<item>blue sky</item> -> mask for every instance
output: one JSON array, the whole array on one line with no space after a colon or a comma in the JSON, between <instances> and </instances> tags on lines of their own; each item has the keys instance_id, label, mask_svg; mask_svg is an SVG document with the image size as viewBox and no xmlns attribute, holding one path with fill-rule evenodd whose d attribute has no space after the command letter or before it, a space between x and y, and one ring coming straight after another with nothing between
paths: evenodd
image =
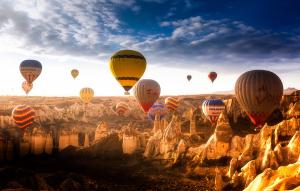
<instances>
[{"instance_id":1,"label":"blue sky","mask_svg":"<svg viewBox=\"0 0 300 191\"><path fill-rule=\"evenodd\" d=\"M0 87L0 95L12 94L23 95L21 88L22 78L17 70L19 64L22 60L31 58L40 60L44 67L41 77L35 81L32 95L77 95L77 90L84 86L90 86L95 89L96 95L122 95L123 91L108 71L108 61L113 52L123 49L134 49L143 53L148 61L148 67L144 77L157 80L161 85L163 94L193 94L213 92L233 89L235 81L239 75L248 70L255 69L266 69L277 73L281 78L285 87L294 87L299 88L300 77L298 75L300 71L300 2L296 0L254 0L250 1L230 0L183 0L179 1L163 0L73 0L0 0L0 49L1 67L8 68L0 74L0 80L11 79L11 82ZM82 71L76 83L67 77L71 68L77 68ZM207 73L213 70L218 72L219 76L213 87L207 78ZM188 73L193 75L192 81L188 84L185 78Z\"/></svg>"}]
</instances>

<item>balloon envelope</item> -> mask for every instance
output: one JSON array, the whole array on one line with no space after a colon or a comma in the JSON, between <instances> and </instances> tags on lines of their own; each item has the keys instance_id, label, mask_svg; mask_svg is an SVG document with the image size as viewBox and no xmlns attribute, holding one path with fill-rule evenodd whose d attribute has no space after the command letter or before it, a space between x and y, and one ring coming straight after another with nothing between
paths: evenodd
<instances>
[{"instance_id":1,"label":"balloon envelope","mask_svg":"<svg viewBox=\"0 0 300 191\"><path fill-rule=\"evenodd\" d=\"M121 85L127 93L125 94L128 95L128 91L136 84L143 75L145 71L146 67L146 60L144 56L139 52L132 50L122 50L117 52L111 57L109 65L110 65L110 69L113 75L116 79Z\"/></svg>"},{"instance_id":2,"label":"balloon envelope","mask_svg":"<svg viewBox=\"0 0 300 191\"><path fill-rule=\"evenodd\" d=\"M236 82L235 87L235 93L237 100L242 108L247 114L253 123L257 126L261 126L265 123L267 119L274 110L279 107L281 98L283 94L283 85L280 79L277 75L272 72L264 70L253 70L245 73L240 76Z\"/></svg>"},{"instance_id":3,"label":"balloon envelope","mask_svg":"<svg viewBox=\"0 0 300 191\"><path fill-rule=\"evenodd\" d=\"M212 83L214 82L217 77L217 73L215 72L210 72L208 75L208 76Z\"/></svg>"},{"instance_id":4,"label":"balloon envelope","mask_svg":"<svg viewBox=\"0 0 300 191\"><path fill-rule=\"evenodd\" d=\"M71 69L71 74L74 79L77 79L75 78L79 75L79 71L77 69L73 69L72 71Z\"/></svg>"},{"instance_id":5,"label":"balloon envelope","mask_svg":"<svg viewBox=\"0 0 300 191\"><path fill-rule=\"evenodd\" d=\"M30 84L26 81L25 80L22 84L22 89L25 91L26 95L30 92L33 87L33 84Z\"/></svg>"},{"instance_id":6,"label":"balloon envelope","mask_svg":"<svg viewBox=\"0 0 300 191\"><path fill-rule=\"evenodd\" d=\"M212 125L216 124L216 123L218 119L220 114L224 111L225 107L225 105L223 101L219 99L212 99L208 100L205 100L202 104L202 110L207 119L211 122Z\"/></svg>"},{"instance_id":7,"label":"balloon envelope","mask_svg":"<svg viewBox=\"0 0 300 191\"><path fill-rule=\"evenodd\" d=\"M35 112L34 109L29 106L23 105L19 105L15 107L12 112L12 117L14 121L19 128L24 129L28 127L33 124L35 116Z\"/></svg>"},{"instance_id":8,"label":"balloon envelope","mask_svg":"<svg viewBox=\"0 0 300 191\"><path fill-rule=\"evenodd\" d=\"M155 120L155 117L158 116L159 116L159 119L163 119L165 116L167 112L165 107L164 104L160 103L155 103L150 109L148 112L148 118L152 120Z\"/></svg>"},{"instance_id":9,"label":"balloon envelope","mask_svg":"<svg viewBox=\"0 0 300 191\"><path fill-rule=\"evenodd\" d=\"M40 62L35 60L25 60L21 62L19 69L22 75L29 84L32 84L35 79L39 76L42 70L42 66Z\"/></svg>"},{"instance_id":10,"label":"balloon envelope","mask_svg":"<svg viewBox=\"0 0 300 191\"><path fill-rule=\"evenodd\" d=\"M159 97L160 95L160 86L156 81L149 79L143 79L137 83L134 89L134 93L135 97L145 112L148 112L149 110Z\"/></svg>"},{"instance_id":11,"label":"balloon envelope","mask_svg":"<svg viewBox=\"0 0 300 191\"><path fill-rule=\"evenodd\" d=\"M85 103L87 103L91 102L92 99L94 95L94 92L92 88L85 87L87 88L82 88L80 91L80 96L81 100Z\"/></svg>"},{"instance_id":12,"label":"balloon envelope","mask_svg":"<svg viewBox=\"0 0 300 191\"><path fill-rule=\"evenodd\" d=\"M126 112L130 109L129 108L127 104L123 102L121 102L117 104L116 107L116 112L117 112L119 116L123 116L125 113Z\"/></svg>"},{"instance_id":13,"label":"balloon envelope","mask_svg":"<svg viewBox=\"0 0 300 191\"><path fill-rule=\"evenodd\" d=\"M167 97L165 100L165 102L166 108L170 110L170 111L174 111L177 110L178 106L179 106L179 102L178 98L174 97Z\"/></svg>"}]
</instances>

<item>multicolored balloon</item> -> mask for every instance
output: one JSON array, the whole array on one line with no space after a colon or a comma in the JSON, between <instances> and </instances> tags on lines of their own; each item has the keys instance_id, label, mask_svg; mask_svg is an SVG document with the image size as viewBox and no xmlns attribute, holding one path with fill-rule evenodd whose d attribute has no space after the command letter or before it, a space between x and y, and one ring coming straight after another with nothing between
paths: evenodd
<instances>
[{"instance_id":1,"label":"multicolored balloon","mask_svg":"<svg viewBox=\"0 0 300 191\"><path fill-rule=\"evenodd\" d=\"M217 73L215 72L210 72L208 75L208 76L212 83L214 82L217 77Z\"/></svg>"},{"instance_id":2,"label":"multicolored balloon","mask_svg":"<svg viewBox=\"0 0 300 191\"><path fill-rule=\"evenodd\" d=\"M160 86L156 81L149 79L143 79L137 83L134 89L134 93L135 97L145 112L148 112L149 110L159 97L160 95L160 90L161 92Z\"/></svg>"},{"instance_id":3,"label":"multicolored balloon","mask_svg":"<svg viewBox=\"0 0 300 191\"><path fill-rule=\"evenodd\" d=\"M74 79L76 79L79 74L79 71L77 69L73 69L72 71L71 69L71 74Z\"/></svg>"},{"instance_id":4,"label":"multicolored balloon","mask_svg":"<svg viewBox=\"0 0 300 191\"><path fill-rule=\"evenodd\" d=\"M124 93L129 96L129 91L140 79L143 75L145 71L146 67L146 60L144 56L139 52L132 50L122 50L117 52L111 57L109 65L110 65L110 69L113 75L116 79L119 82L126 92Z\"/></svg>"},{"instance_id":5,"label":"multicolored balloon","mask_svg":"<svg viewBox=\"0 0 300 191\"><path fill-rule=\"evenodd\" d=\"M247 114L253 123L255 125L259 127L263 125L274 110L279 107L281 98L283 94L283 85L279 77L274 73L270 71L262 70L253 70L245 73L240 76L236 82L235 87L235 93L237 100L242 108Z\"/></svg>"},{"instance_id":6,"label":"multicolored balloon","mask_svg":"<svg viewBox=\"0 0 300 191\"><path fill-rule=\"evenodd\" d=\"M212 99L208 100L205 100L202 104L202 111L206 117L211 123L213 125L215 125L218 119L220 114L225 110L225 105L223 101L219 99Z\"/></svg>"},{"instance_id":7,"label":"multicolored balloon","mask_svg":"<svg viewBox=\"0 0 300 191\"><path fill-rule=\"evenodd\" d=\"M176 111L179 105L179 101L178 98L174 97L167 97L165 100L165 102L166 108L170 110L171 111Z\"/></svg>"},{"instance_id":8,"label":"multicolored balloon","mask_svg":"<svg viewBox=\"0 0 300 191\"><path fill-rule=\"evenodd\" d=\"M191 75L187 75L188 82L189 81L193 78L192 77Z\"/></svg>"},{"instance_id":9,"label":"multicolored balloon","mask_svg":"<svg viewBox=\"0 0 300 191\"><path fill-rule=\"evenodd\" d=\"M148 118L152 120L155 120L156 115L160 116L159 117L159 119L163 119L167 113L167 111L164 105L165 104L159 103L155 103L150 109L148 112Z\"/></svg>"},{"instance_id":10,"label":"multicolored balloon","mask_svg":"<svg viewBox=\"0 0 300 191\"><path fill-rule=\"evenodd\" d=\"M12 117L17 126L21 129L24 129L28 127L33 124L35 117L35 113L34 109L29 106L23 105L19 105L15 107L12 112Z\"/></svg>"},{"instance_id":11,"label":"multicolored balloon","mask_svg":"<svg viewBox=\"0 0 300 191\"><path fill-rule=\"evenodd\" d=\"M34 80L36 80L41 73L42 69L42 66L40 62L36 60L25 60L21 62L19 69L22 75L29 84L32 84Z\"/></svg>"},{"instance_id":12,"label":"multicolored balloon","mask_svg":"<svg viewBox=\"0 0 300 191\"><path fill-rule=\"evenodd\" d=\"M27 96L28 94L31 90L33 88L33 84L30 84L26 81L25 80L22 84L22 88L25 92Z\"/></svg>"},{"instance_id":13,"label":"multicolored balloon","mask_svg":"<svg viewBox=\"0 0 300 191\"><path fill-rule=\"evenodd\" d=\"M92 88L84 87L86 88L82 88L80 91L80 97L81 99L85 104L90 103L94 95L94 92Z\"/></svg>"},{"instance_id":14,"label":"multicolored balloon","mask_svg":"<svg viewBox=\"0 0 300 191\"><path fill-rule=\"evenodd\" d=\"M126 103L122 102L121 102L117 104L116 107L116 112L117 112L119 116L124 116L124 115L129 109L128 105Z\"/></svg>"}]
</instances>

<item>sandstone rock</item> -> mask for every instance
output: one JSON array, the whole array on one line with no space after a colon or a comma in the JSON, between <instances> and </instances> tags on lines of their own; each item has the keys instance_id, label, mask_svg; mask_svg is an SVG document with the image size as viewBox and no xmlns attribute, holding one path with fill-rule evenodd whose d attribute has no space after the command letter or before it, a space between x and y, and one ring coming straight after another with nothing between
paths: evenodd
<instances>
[{"instance_id":1,"label":"sandstone rock","mask_svg":"<svg viewBox=\"0 0 300 191\"><path fill-rule=\"evenodd\" d=\"M218 169L216 169L215 176L215 190L218 191L222 191L225 185L223 180L222 175Z\"/></svg>"},{"instance_id":2,"label":"sandstone rock","mask_svg":"<svg viewBox=\"0 0 300 191\"><path fill-rule=\"evenodd\" d=\"M84 150L83 152L88 152L88 155L98 157L110 158L112 157L121 156L123 152L122 146L122 142L119 137L117 133L112 133L102 139L96 143L85 149Z\"/></svg>"},{"instance_id":3,"label":"sandstone rock","mask_svg":"<svg viewBox=\"0 0 300 191\"><path fill-rule=\"evenodd\" d=\"M158 132L149 138L149 139L146 146L143 156L147 158L152 158L157 157L160 153L160 142L162 139L162 133L163 132L159 131Z\"/></svg>"},{"instance_id":4,"label":"sandstone rock","mask_svg":"<svg viewBox=\"0 0 300 191\"><path fill-rule=\"evenodd\" d=\"M217 124L215 129L215 133L214 133L216 141L227 143L230 142L230 141L232 137L232 130L229 123L228 117L226 111L223 111L220 115L218 119Z\"/></svg>"},{"instance_id":5,"label":"sandstone rock","mask_svg":"<svg viewBox=\"0 0 300 191\"><path fill-rule=\"evenodd\" d=\"M257 174L256 165L255 160L252 160L248 162L241 170L242 172L238 175L241 176L245 185L247 185L251 183L255 178Z\"/></svg>"},{"instance_id":6,"label":"sandstone rock","mask_svg":"<svg viewBox=\"0 0 300 191\"><path fill-rule=\"evenodd\" d=\"M162 139L160 143L160 153L163 157L164 159L168 159L172 158L172 154L175 150L181 138L181 126L177 116L173 115L172 120L164 131Z\"/></svg>"},{"instance_id":7,"label":"sandstone rock","mask_svg":"<svg viewBox=\"0 0 300 191\"><path fill-rule=\"evenodd\" d=\"M64 180L59 187L59 190L62 191L71 191L69 190L75 191L79 191L83 190L83 189L79 183L70 178L69 178L65 180Z\"/></svg>"},{"instance_id":8,"label":"sandstone rock","mask_svg":"<svg viewBox=\"0 0 300 191\"><path fill-rule=\"evenodd\" d=\"M102 121L97 127L95 133L95 137L94 141L96 142L99 141L99 140L107 135L109 127L108 126L106 122Z\"/></svg>"},{"instance_id":9,"label":"sandstone rock","mask_svg":"<svg viewBox=\"0 0 300 191\"><path fill-rule=\"evenodd\" d=\"M299 149L300 141L300 131L297 131L290 141L287 147L288 147L289 151L289 162L292 163L297 161L300 155L300 147Z\"/></svg>"},{"instance_id":10,"label":"sandstone rock","mask_svg":"<svg viewBox=\"0 0 300 191\"><path fill-rule=\"evenodd\" d=\"M285 164L285 166L288 161L288 148L286 147L282 147L281 144L277 144L275 148L274 149L274 153L275 151L276 158L279 164L284 164Z\"/></svg>"},{"instance_id":11,"label":"sandstone rock","mask_svg":"<svg viewBox=\"0 0 300 191\"><path fill-rule=\"evenodd\" d=\"M261 171L267 168L269 168L276 169L279 165L277 161L276 155L275 154L273 150L272 149L271 137L270 137L267 142L266 144L266 148L264 154L262 158L262 162L260 168Z\"/></svg>"},{"instance_id":12,"label":"sandstone rock","mask_svg":"<svg viewBox=\"0 0 300 191\"><path fill-rule=\"evenodd\" d=\"M186 152L187 146L186 142L182 139L181 139L178 144L176 150L174 154L174 159L173 163L175 164L179 161L182 160L183 157L185 152Z\"/></svg>"},{"instance_id":13,"label":"sandstone rock","mask_svg":"<svg viewBox=\"0 0 300 191\"><path fill-rule=\"evenodd\" d=\"M276 170L269 169L269 168L265 170L254 179L244 190L245 191L250 191L254 190L258 191L273 190L271 191L280 190L290 190L290 188L296 188L300 186L300 176L299 178L300 163L296 161L296 163L288 165L289 166L282 166L280 167Z\"/></svg>"},{"instance_id":14,"label":"sandstone rock","mask_svg":"<svg viewBox=\"0 0 300 191\"><path fill-rule=\"evenodd\" d=\"M237 170L238 166L238 162L237 158L232 158L230 162L229 169L227 173L227 175L229 178L233 178L232 177L235 173Z\"/></svg>"},{"instance_id":15,"label":"sandstone rock","mask_svg":"<svg viewBox=\"0 0 300 191\"><path fill-rule=\"evenodd\" d=\"M224 101L228 115L232 116L233 118L234 123L237 123L238 117L239 117L244 113L241 109L240 106L237 101L236 98L234 98L225 100Z\"/></svg>"},{"instance_id":16,"label":"sandstone rock","mask_svg":"<svg viewBox=\"0 0 300 191\"><path fill-rule=\"evenodd\" d=\"M243 137L238 136L234 136L231 141L230 148L230 156L234 158L236 158L240 156L243 152L245 144L245 139L241 138Z\"/></svg>"},{"instance_id":17,"label":"sandstone rock","mask_svg":"<svg viewBox=\"0 0 300 191\"><path fill-rule=\"evenodd\" d=\"M45 149L45 153L49 155L51 155L53 150L53 138L52 134L47 134L46 138Z\"/></svg>"},{"instance_id":18,"label":"sandstone rock","mask_svg":"<svg viewBox=\"0 0 300 191\"><path fill-rule=\"evenodd\" d=\"M294 117L296 118L300 117L300 101L297 102L291 107L287 113L287 117L290 118Z\"/></svg>"}]
</instances>

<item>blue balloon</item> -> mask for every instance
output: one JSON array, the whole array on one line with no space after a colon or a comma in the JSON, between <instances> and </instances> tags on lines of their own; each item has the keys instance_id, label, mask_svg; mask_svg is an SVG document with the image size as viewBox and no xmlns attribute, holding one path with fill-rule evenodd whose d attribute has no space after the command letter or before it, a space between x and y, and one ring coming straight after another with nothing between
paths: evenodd
<instances>
[{"instance_id":1,"label":"blue balloon","mask_svg":"<svg viewBox=\"0 0 300 191\"><path fill-rule=\"evenodd\" d=\"M158 119L163 119L165 116L167 112L166 108L165 108L164 104L160 103L155 103L150 109L148 112L148 118L151 120L155 120L155 116L159 113L160 114L160 118Z\"/></svg>"}]
</instances>

